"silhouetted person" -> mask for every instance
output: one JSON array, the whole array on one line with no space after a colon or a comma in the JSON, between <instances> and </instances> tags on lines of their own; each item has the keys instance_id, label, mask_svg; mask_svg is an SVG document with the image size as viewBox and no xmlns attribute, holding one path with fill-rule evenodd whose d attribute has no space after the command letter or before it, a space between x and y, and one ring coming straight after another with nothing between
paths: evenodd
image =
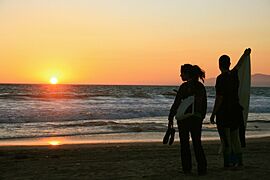
<instances>
[{"instance_id":1,"label":"silhouetted person","mask_svg":"<svg viewBox=\"0 0 270 180\"><path fill-rule=\"evenodd\" d=\"M244 53L241 57L236 66L231 70L229 70L230 64L230 58L226 55L222 55L219 59L219 67L221 74L217 77L215 86L216 92L216 96L214 108L212 114L210 118L211 123L215 123L214 119L216 115L216 121L217 127L221 141L222 145L224 162L224 167L241 166L243 162L242 161L241 143L239 133L239 127L242 132L240 133L242 141L242 146L245 146L244 135L244 130L243 109L239 102L238 90L239 86L238 71L242 64L246 56L250 54L251 50L247 48Z\"/></svg>"},{"instance_id":2,"label":"silhouetted person","mask_svg":"<svg viewBox=\"0 0 270 180\"><path fill-rule=\"evenodd\" d=\"M185 64L181 66L181 77L184 82L179 88L173 104L170 110L170 113L168 118L169 122L168 125L169 127L173 125L173 120L181 103L185 99L191 96L194 96L194 106L189 106L184 114L189 113L193 114L185 118L177 121L179 132L181 152L181 156L182 166L184 173L191 173L192 168L192 164L190 148L189 141L189 135L191 134L192 141L197 162L197 170L199 175L204 175L207 171L207 162L205 156L204 151L201 144L201 136L202 122L205 117L206 113L207 103L206 91L204 85L199 81L199 77L203 82L205 77L205 72L197 66L193 66L189 64Z\"/></svg>"}]
</instances>

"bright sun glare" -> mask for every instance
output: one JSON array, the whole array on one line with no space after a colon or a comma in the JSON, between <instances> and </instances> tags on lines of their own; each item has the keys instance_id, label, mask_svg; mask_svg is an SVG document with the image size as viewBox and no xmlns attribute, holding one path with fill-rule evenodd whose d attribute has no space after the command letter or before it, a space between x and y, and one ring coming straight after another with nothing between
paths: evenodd
<instances>
[{"instance_id":1,"label":"bright sun glare","mask_svg":"<svg viewBox=\"0 0 270 180\"><path fill-rule=\"evenodd\" d=\"M58 79L55 77L51 77L50 82L52 84L57 84L58 83Z\"/></svg>"},{"instance_id":2,"label":"bright sun glare","mask_svg":"<svg viewBox=\"0 0 270 180\"><path fill-rule=\"evenodd\" d=\"M49 141L48 143L51 145L55 146L60 145L60 141L55 141L57 140L53 141Z\"/></svg>"}]
</instances>

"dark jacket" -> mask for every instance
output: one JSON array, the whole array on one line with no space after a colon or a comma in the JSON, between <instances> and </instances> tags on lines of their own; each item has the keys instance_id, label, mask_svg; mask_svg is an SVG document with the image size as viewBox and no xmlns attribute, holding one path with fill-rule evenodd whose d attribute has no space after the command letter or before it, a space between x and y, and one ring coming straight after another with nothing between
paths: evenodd
<instances>
[{"instance_id":1,"label":"dark jacket","mask_svg":"<svg viewBox=\"0 0 270 180\"><path fill-rule=\"evenodd\" d=\"M196 80L192 80L184 83L180 86L176 96L173 104L170 110L169 118L168 119L172 121L177 112L177 110L182 100L190 96L194 95L195 97L194 113L197 114L199 114L202 119L204 119L206 114L207 106L207 100L206 91L204 85L200 82ZM186 112L191 112L191 107L189 107Z\"/></svg>"},{"instance_id":2,"label":"dark jacket","mask_svg":"<svg viewBox=\"0 0 270 180\"><path fill-rule=\"evenodd\" d=\"M237 128L239 127L243 117L242 116L242 108L239 102L238 90L239 84L238 75L238 71L236 70L232 70L234 71L225 72L219 75L216 80L216 94L223 97L222 103L216 114L217 121L217 125L221 127L233 128Z\"/></svg>"}]
</instances>

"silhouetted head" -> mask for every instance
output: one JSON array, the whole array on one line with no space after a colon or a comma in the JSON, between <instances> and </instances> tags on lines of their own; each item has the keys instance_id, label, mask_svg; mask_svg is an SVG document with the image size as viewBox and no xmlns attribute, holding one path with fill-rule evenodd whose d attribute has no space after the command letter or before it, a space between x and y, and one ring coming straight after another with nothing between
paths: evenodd
<instances>
[{"instance_id":1,"label":"silhouetted head","mask_svg":"<svg viewBox=\"0 0 270 180\"><path fill-rule=\"evenodd\" d=\"M229 70L230 64L231 64L230 61L230 57L226 55L222 55L219 59L219 68L221 71L228 70Z\"/></svg>"},{"instance_id":2,"label":"silhouetted head","mask_svg":"<svg viewBox=\"0 0 270 180\"><path fill-rule=\"evenodd\" d=\"M185 64L181 66L181 73L180 75L183 81L196 80L198 81L199 79L200 78L204 83L205 73L199 66L195 65L187 64Z\"/></svg>"},{"instance_id":3,"label":"silhouetted head","mask_svg":"<svg viewBox=\"0 0 270 180\"><path fill-rule=\"evenodd\" d=\"M180 71L180 75L182 79L182 81L187 81L191 79L191 74L193 66L190 64L184 64L183 66L182 64Z\"/></svg>"}]
</instances>

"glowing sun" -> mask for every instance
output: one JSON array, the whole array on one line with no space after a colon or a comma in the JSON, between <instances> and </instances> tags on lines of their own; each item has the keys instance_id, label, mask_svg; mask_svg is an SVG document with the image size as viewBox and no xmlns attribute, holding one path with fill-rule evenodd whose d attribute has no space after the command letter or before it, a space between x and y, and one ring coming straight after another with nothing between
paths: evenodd
<instances>
[{"instance_id":1,"label":"glowing sun","mask_svg":"<svg viewBox=\"0 0 270 180\"><path fill-rule=\"evenodd\" d=\"M57 84L58 83L58 79L55 77L51 77L50 82L52 84Z\"/></svg>"}]
</instances>

